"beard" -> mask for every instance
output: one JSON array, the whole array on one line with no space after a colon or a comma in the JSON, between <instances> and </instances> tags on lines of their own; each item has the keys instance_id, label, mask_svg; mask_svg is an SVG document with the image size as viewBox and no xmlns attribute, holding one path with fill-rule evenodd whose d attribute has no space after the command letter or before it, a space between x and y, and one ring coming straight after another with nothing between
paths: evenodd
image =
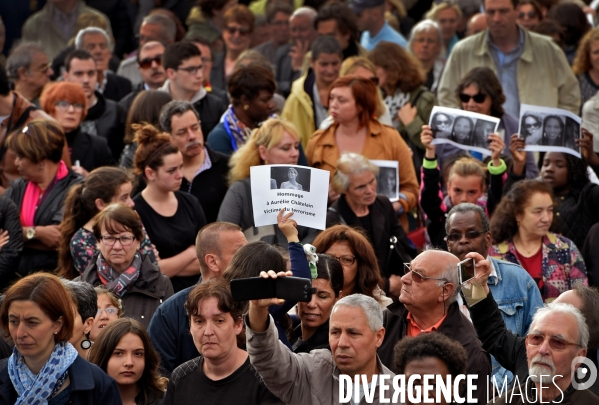
<instances>
[{"instance_id":1,"label":"beard","mask_svg":"<svg viewBox=\"0 0 599 405\"><path fill-rule=\"evenodd\" d=\"M532 381L538 383L541 381L541 375L549 378L543 378L544 381L551 380L555 377L556 369L554 364L550 357L537 354L532 360L529 369L529 376ZM535 363L546 363L542 365Z\"/></svg>"}]
</instances>

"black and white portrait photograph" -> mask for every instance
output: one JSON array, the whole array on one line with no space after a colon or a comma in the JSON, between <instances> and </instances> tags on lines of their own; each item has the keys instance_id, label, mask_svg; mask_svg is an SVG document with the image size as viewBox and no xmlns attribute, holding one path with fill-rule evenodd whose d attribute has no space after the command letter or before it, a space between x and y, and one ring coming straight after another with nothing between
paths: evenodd
<instances>
[{"instance_id":1,"label":"black and white portrait photograph","mask_svg":"<svg viewBox=\"0 0 599 405\"><path fill-rule=\"evenodd\" d=\"M489 136L493 133L495 129L495 125L493 122L480 119L478 119L475 125L473 134L472 145L483 148L488 148L489 144Z\"/></svg>"},{"instance_id":2,"label":"black and white portrait photograph","mask_svg":"<svg viewBox=\"0 0 599 405\"><path fill-rule=\"evenodd\" d=\"M474 122L470 117L460 116L455 119L452 133L451 138L454 142L464 145L472 145L472 132L474 128Z\"/></svg>"},{"instance_id":3,"label":"black and white portrait photograph","mask_svg":"<svg viewBox=\"0 0 599 405\"><path fill-rule=\"evenodd\" d=\"M310 192L310 181L311 173L310 169L305 168L282 166L273 166L271 169L270 189L293 190Z\"/></svg>"},{"instance_id":4,"label":"black and white portrait photograph","mask_svg":"<svg viewBox=\"0 0 599 405\"><path fill-rule=\"evenodd\" d=\"M439 138L443 138L447 139L450 138L453 124L453 116L444 112L440 112L433 115L431 121L431 128L433 132L433 136L437 139Z\"/></svg>"},{"instance_id":5,"label":"black and white portrait photograph","mask_svg":"<svg viewBox=\"0 0 599 405\"><path fill-rule=\"evenodd\" d=\"M580 157L580 150L576 143L576 139L581 137L580 129L581 118L566 110L522 104L520 112L520 121L519 136L524 139L526 145L525 150L530 151L542 151L547 152L552 151L568 153Z\"/></svg>"}]
</instances>

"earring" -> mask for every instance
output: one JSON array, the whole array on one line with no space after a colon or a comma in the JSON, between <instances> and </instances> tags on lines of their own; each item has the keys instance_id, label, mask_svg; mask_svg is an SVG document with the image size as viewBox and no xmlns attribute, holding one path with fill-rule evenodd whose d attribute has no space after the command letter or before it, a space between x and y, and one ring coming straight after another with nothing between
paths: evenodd
<instances>
[{"instance_id":1,"label":"earring","mask_svg":"<svg viewBox=\"0 0 599 405\"><path fill-rule=\"evenodd\" d=\"M245 104L247 105L244 105L244 110L246 110L246 112L249 108L249 105Z\"/></svg>"},{"instance_id":2,"label":"earring","mask_svg":"<svg viewBox=\"0 0 599 405\"><path fill-rule=\"evenodd\" d=\"M59 331L54 331L55 336L58 332Z\"/></svg>"},{"instance_id":3,"label":"earring","mask_svg":"<svg viewBox=\"0 0 599 405\"><path fill-rule=\"evenodd\" d=\"M88 350L92 345L91 341L87 338L83 340L80 345L83 350Z\"/></svg>"}]
</instances>

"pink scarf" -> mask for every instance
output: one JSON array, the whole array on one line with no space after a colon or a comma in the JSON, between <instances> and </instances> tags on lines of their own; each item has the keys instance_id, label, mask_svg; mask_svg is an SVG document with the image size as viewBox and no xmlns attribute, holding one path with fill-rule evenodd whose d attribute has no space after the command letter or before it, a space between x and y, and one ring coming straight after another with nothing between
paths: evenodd
<instances>
[{"instance_id":1,"label":"pink scarf","mask_svg":"<svg viewBox=\"0 0 599 405\"><path fill-rule=\"evenodd\" d=\"M30 227L34 226L34 219L38 204L43 194L39 186L31 181L29 181L26 187L21 207L21 213L20 218L22 226L26 227ZM61 160L58 165L58 170L54 181L58 181L64 178L69 173L65 163Z\"/></svg>"}]
</instances>

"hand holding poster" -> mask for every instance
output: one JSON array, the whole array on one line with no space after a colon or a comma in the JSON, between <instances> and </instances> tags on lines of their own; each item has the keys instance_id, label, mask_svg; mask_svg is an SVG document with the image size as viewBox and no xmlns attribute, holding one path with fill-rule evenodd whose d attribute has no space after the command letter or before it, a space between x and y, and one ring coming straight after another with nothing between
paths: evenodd
<instances>
[{"instance_id":1,"label":"hand holding poster","mask_svg":"<svg viewBox=\"0 0 599 405\"><path fill-rule=\"evenodd\" d=\"M293 165L263 165L251 167L250 172L254 221L256 227L273 224L277 224L277 215L281 209L294 213L293 218L299 225L322 230L326 229L326 220L329 179L330 175L328 171Z\"/></svg>"},{"instance_id":2,"label":"hand holding poster","mask_svg":"<svg viewBox=\"0 0 599 405\"><path fill-rule=\"evenodd\" d=\"M448 143L465 150L473 150L485 155L491 155L488 142L489 135L497 132L500 119L490 116L471 112L463 110L435 106L432 111L429 125L432 130L434 138L431 144L437 144Z\"/></svg>"},{"instance_id":3,"label":"hand holding poster","mask_svg":"<svg viewBox=\"0 0 599 405\"><path fill-rule=\"evenodd\" d=\"M524 150L529 151L543 151L548 152L552 151L559 152L568 153L580 158L580 149L575 140L581 138L581 118L566 110L554 108L534 106L526 104L522 104L520 110L520 124L518 133L520 137L524 139L526 145Z\"/></svg>"},{"instance_id":4,"label":"hand holding poster","mask_svg":"<svg viewBox=\"0 0 599 405\"><path fill-rule=\"evenodd\" d=\"M384 195L392 202L399 201L399 165L397 161L383 160L370 160L371 163L379 167L379 173L376 177L377 181L377 194Z\"/></svg>"}]
</instances>

